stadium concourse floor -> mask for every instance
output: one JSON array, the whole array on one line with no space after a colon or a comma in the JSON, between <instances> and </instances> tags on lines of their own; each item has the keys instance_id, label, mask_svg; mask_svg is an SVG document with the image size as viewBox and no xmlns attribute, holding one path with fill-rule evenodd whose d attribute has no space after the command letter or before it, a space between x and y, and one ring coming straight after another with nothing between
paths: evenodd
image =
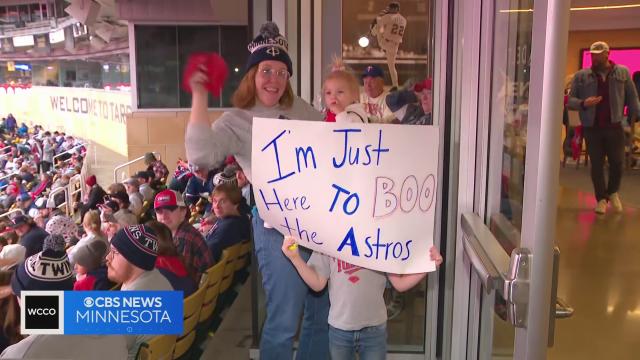
<instances>
[{"instance_id":1,"label":"stadium concourse floor","mask_svg":"<svg viewBox=\"0 0 640 360\"><path fill-rule=\"evenodd\" d=\"M557 241L561 252L558 295L575 309L573 317L556 321L555 346L549 350L548 358L553 360L580 359L638 359L638 340L640 336L640 286L638 282L640 273L640 170L628 170L624 172L620 193L625 209L620 215L610 211L604 216L596 215L593 210L596 202L589 177L589 168L569 166L561 170L557 226Z\"/></svg>"}]
</instances>

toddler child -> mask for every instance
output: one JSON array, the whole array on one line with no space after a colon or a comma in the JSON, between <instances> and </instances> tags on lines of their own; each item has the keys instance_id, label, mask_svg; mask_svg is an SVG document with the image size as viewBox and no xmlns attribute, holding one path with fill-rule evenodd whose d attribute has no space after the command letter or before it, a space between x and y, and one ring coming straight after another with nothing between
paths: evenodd
<instances>
[{"instance_id":1,"label":"toddler child","mask_svg":"<svg viewBox=\"0 0 640 360\"><path fill-rule=\"evenodd\" d=\"M320 253L314 252L308 262L303 261L298 252L294 237L285 236L281 250L290 260L306 284L315 291L321 291L329 283L330 308L328 321L329 325L329 347L332 360L353 360L357 351L361 360L385 359L387 336L386 330L387 312L383 297L387 278L396 290L402 292L410 289L425 277L426 273L400 275L375 271L359 267ZM442 262L442 256L433 245L430 249L430 258L438 267Z\"/></svg>"}]
</instances>

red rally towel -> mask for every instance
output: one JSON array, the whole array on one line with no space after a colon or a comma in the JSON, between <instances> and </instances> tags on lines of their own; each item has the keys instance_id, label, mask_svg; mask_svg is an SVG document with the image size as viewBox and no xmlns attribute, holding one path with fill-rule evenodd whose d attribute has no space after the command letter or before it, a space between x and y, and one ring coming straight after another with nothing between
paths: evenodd
<instances>
[{"instance_id":1,"label":"red rally towel","mask_svg":"<svg viewBox=\"0 0 640 360\"><path fill-rule=\"evenodd\" d=\"M208 53L200 53L194 53L189 56L184 72L182 86L184 90L190 93L192 92L189 84L189 80L195 71L197 71L200 65L204 65L206 69L206 74L209 80L204 87L216 97L220 96L223 87L229 73L227 65L222 57L217 54L212 52Z\"/></svg>"}]
</instances>

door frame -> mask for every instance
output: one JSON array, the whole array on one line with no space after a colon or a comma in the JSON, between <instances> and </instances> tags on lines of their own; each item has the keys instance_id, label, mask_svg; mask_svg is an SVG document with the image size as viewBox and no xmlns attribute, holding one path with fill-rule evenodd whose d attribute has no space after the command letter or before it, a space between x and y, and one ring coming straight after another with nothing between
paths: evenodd
<instances>
[{"instance_id":1,"label":"door frame","mask_svg":"<svg viewBox=\"0 0 640 360\"><path fill-rule=\"evenodd\" d=\"M521 246L530 249L533 255L531 272L527 328L517 328L514 349L514 359L540 359L546 357L549 316L539 316L549 313L550 305L558 180L561 123L557 120L562 108L562 94L569 22L569 2L561 0L536 0L532 29L531 70L529 105L525 167L523 218L528 219L522 226ZM488 222L487 202L492 185L487 179L496 179L489 172L502 169L489 147L491 140L490 129L502 128L490 123L493 40L493 1L485 1L457 3L454 41L452 111L454 127L454 142L459 141L457 172L458 184L455 245L455 279L453 291L453 312L450 353L443 358L457 359L474 358L482 354L467 353L467 338L477 336L479 314L469 313L469 305L477 302L477 284L472 280L470 264L464 260L460 222L461 214L473 211ZM504 136L500 133L493 136Z\"/></svg>"}]
</instances>

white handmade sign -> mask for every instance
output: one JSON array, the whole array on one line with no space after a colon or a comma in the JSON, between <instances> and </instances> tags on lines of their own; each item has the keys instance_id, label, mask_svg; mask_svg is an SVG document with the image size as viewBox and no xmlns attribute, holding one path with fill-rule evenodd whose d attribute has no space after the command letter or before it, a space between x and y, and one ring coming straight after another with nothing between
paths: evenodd
<instances>
[{"instance_id":1,"label":"white handmade sign","mask_svg":"<svg viewBox=\"0 0 640 360\"><path fill-rule=\"evenodd\" d=\"M299 244L358 266L390 273L416 273L434 271L436 265L429 259L429 249L433 244L439 136L437 127L416 125L346 124L254 118L252 148L252 183L259 212L264 221L282 233L299 239Z\"/></svg>"}]
</instances>

